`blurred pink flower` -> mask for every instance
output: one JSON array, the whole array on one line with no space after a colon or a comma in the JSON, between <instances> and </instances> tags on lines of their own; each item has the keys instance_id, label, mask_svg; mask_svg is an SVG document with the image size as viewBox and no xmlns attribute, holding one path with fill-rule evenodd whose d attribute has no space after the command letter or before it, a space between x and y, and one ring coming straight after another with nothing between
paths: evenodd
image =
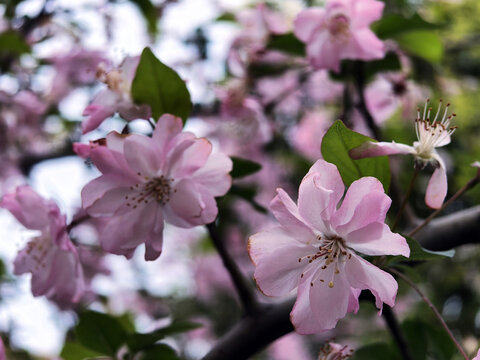
<instances>
[{"instance_id":1,"label":"blurred pink flower","mask_svg":"<svg viewBox=\"0 0 480 360\"><path fill-rule=\"evenodd\" d=\"M350 156L355 159L379 156L399 154L410 154L414 156L416 168L421 170L428 164L432 164L435 168L426 190L425 201L428 206L432 208L437 209L441 207L445 198L448 188L446 169L444 162L435 149L436 148L449 144L451 140L451 136L455 130L455 127L450 127L450 121L456 114L448 115L449 104L446 105L443 115L441 113L441 101L433 120L430 119L431 108L427 108L428 100L424 106L423 118L420 117L420 112L418 111L415 127L418 141L414 142L413 146L391 142L366 142L360 146L350 151Z\"/></svg>"},{"instance_id":2,"label":"blurred pink flower","mask_svg":"<svg viewBox=\"0 0 480 360\"><path fill-rule=\"evenodd\" d=\"M317 70L310 75L307 81L306 86L306 91L309 97L315 101L322 102L328 102L337 100L342 94L344 87L343 83L334 81L330 78L327 70Z\"/></svg>"},{"instance_id":3,"label":"blurred pink flower","mask_svg":"<svg viewBox=\"0 0 480 360\"><path fill-rule=\"evenodd\" d=\"M112 217L99 236L100 243L106 251L131 258L136 247L142 243L146 245L145 260L154 260L159 256L162 250L164 221L179 227L188 228L209 223L215 219L218 211L214 197L224 195L230 187L231 179L228 174L232 167L232 161L222 153L212 153L212 145L204 138L196 138L191 132L182 132L182 119L166 114L159 119L152 137L135 134L123 135L113 132L107 135L106 146L99 146L91 150L90 155L93 162L103 174L89 183L82 189L82 204L88 214L94 217Z\"/></svg>"},{"instance_id":4,"label":"blurred pink flower","mask_svg":"<svg viewBox=\"0 0 480 360\"><path fill-rule=\"evenodd\" d=\"M471 360L480 360L480 349L479 349L476 356Z\"/></svg>"},{"instance_id":5,"label":"blurred pink flower","mask_svg":"<svg viewBox=\"0 0 480 360\"><path fill-rule=\"evenodd\" d=\"M301 104L301 94L299 78L300 74L296 71L290 71L280 76L274 77L263 77L258 80L257 85L257 90L261 98L262 104L266 106L273 104L275 104L275 110L282 113L295 114L300 110Z\"/></svg>"},{"instance_id":6,"label":"blurred pink flower","mask_svg":"<svg viewBox=\"0 0 480 360\"><path fill-rule=\"evenodd\" d=\"M149 119L151 116L151 108L147 105L135 105L131 96L131 86L139 63L140 57L133 57L127 56L118 68L107 71L99 69L98 74L100 79L107 84L108 88L101 91L85 109L83 113L84 116L89 116L82 124L82 130L84 134L95 129L107 118L118 112L121 117L128 121L139 119Z\"/></svg>"},{"instance_id":7,"label":"blurred pink flower","mask_svg":"<svg viewBox=\"0 0 480 360\"><path fill-rule=\"evenodd\" d=\"M269 347L268 352L271 360L290 360L294 359L299 360L312 360L313 358L308 351L307 345L304 339L301 335L295 333L291 333L284 336L275 342Z\"/></svg>"},{"instance_id":8,"label":"blurred pink flower","mask_svg":"<svg viewBox=\"0 0 480 360\"><path fill-rule=\"evenodd\" d=\"M298 207L282 188L277 190L277 196L272 200L270 208L281 225L251 236L249 242L249 254L256 267L255 278L259 287L266 296L282 296L298 287L297 298L290 316L296 331L301 334L318 333L335 327L338 320L344 317L347 312L357 312L359 307L358 298L362 289L368 289L375 295L377 308L382 309L383 303L393 307L398 286L394 278L357 255L357 251L369 255L400 255L409 256L410 251L404 237L392 232L384 222L392 200L384 193L382 184L375 178L365 177L353 182L340 205L345 187L336 166L319 159L303 179L299 189Z\"/></svg>"},{"instance_id":9,"label":"blurred pink flower","mask_svg":"<svg viewBox=\"0 0 480 360\"><path fill-rule=\"evenodd\" d=\"M0 203L0 207L6 208L26 228L40 231L40 235L33 238L24 249L20 251L14 262L14 275L20 275L28 272L32 273L31 285L33 296L44 295L61 307L67 307L79 301L84 292L85 286L83 272L77 251L67 234L65 216L61 214L59 208L53 201L44 199L28 186L21 186L16 189L16 192L5 195Z\"/></svg>"},{"instance_id":10,"label":"blurred pink flower","mask_svg":"<svg viewBox=\"0 0 480 360\"><path fill-rule=\"evenodd\" d=\"M318 159L323 158L321 152L321 145L322 139L328 129L332 124L332 115L325 111L321 110L307 112L302 118L297 126L292 129L291 136L291 141L295 149L307 158L314 161Z\"/></svg>"},{"instance_id":11,"label":"blurred pink flower","mask_svg":"<svg viewBox=\"0 0 480 360\"><path fill-rule=\"evenodd\" d=\"M381 1L371 0L329 0L324 8L311 8L301 11L295 20L294 27L295 35L303 42L307 44L307 55L311 64L317 69L329 69L339 73L341 59L353 59L370 60L382 58L385 54L384 45L368 27L371 23L381 18L384 5Z\"/></svg>"},{"instance_id":12,"label":"blurred pink flower","mask_svg":"<svg viewBox=\"0 0 480 360\"><path fill-rule=\"evenodd\" d=\"M318 360L344 360L352 356L353 350L348 348L347 345L343 346L336 343L330 342L323 348L322 348L319 354Z\"/></svg>"}]
</instances>

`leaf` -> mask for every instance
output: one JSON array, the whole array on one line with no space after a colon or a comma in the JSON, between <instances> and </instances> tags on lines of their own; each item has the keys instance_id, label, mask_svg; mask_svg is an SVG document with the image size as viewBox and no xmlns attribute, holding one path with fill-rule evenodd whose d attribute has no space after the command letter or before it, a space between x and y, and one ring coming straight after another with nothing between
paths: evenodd
<instances>
[{"instance_id":1,"label":"leaf","mask_svg":"<svg viewBox=\"0 0 480 360\"><path fill-rule=\"evenodd\" d=\"M0 34L0 53L3 55L7 54L20 55L24 53L30 53L30 47L20 35L20 34L15 31L7 31Z\"/></svg>"},{"instance_id":2,"label":"leaf","mask_svg":"<svg viewBox=\"0 0 480 360\"><path fill-rule=\"evenodd\" d=\"M139 333L132 334L128 337L127 342L129 348L132 352L136 352L144 349L155 344L158 341L162 339L167 336L192 330L201 327L202 325L197 323L186 321L175 321L170 325L166 327L158 329L152 332L143 334Z\"/></svg>"},{"instance_id":3,"label":"leaf","mask_svg":"<svg viewBox=\"0 0 480 360\"><path fill-rule=\"evenodd\" d=\"M422 322L417 320L411 319L406 319L402 324L403 333L405 334L407 344L411 354L414 360L426 360L427 349L428 343L424 327Z\"/></svg>"},{"instance_id":4,"label":"leaf","mask_svg":"<svg viewBox=\"0 0 480 360\"><path fill-rule=\"evenodd\" d=\"M402 33L395 37L396 41L402 49L414 55L416 55L432 62L438 62L443 58L444 48L439 35L430 31L418 30L420 31L414 31Z\"/></svg>"},{"instance_id":5,"label":"leaf","mask_svg":"<svg viewBox=\"0 0 480 360\"><path fill-rule=\"evenodd\" d=\"M294 55L305 57L306 53L305 48L305 44L296 38L293 33L285 33L287 34L276 35L272 35L267 43L266 48L270 50L278 50L289 54Z\"/></svg>"},{"instance_id":6,"label":"leaf","mask_svg":"<svg viewBox=\"0 0 480 360\"><path fill-rule=\"evenodd\" d=\"M215 21L219 21L234 22L236 21L236 18L234 14L229 12L225 12L216 18Z\"/></svg>"},{"instance_id":7,"label":"leaf","mask_svg":"<svg viewBox=\"0 0 480 360\"><path fill-rule=\"evenodd\" d=\"M152 35L155 36L157 32L157 21L156 8L150 0L129 0L133 3L138 6L141 12L147 23L148 32Z\"/></svg>"},{"instance_id":8,"label":"leaf","mask_svg":"<svg viewBox=\"0 0 480 360\"><path fill-rule=\"evenodd\" d=\"M265 207L261 206L263 205L258 204L254 198L257 194L257 190L253 187L249 186L243 186L233 185L230 189L228 194L230 194L241 198L245 200L251 204L255 209L256 210L267 215L268 211Z\"/></svg>"},{"instance_id":9,"label":"leaf","mask_svg":"<svg viewBox=\"0 0 480 360\"><path fill-rule=\"evenodd\" d=\"M152 115L156 120L163 114L168 113L182 118L185 123L191 111L192 105L189 93L185 83L175 71L158 60L148 47L143 50L140 60L132 85L132 97L137 104L148 104L152 110Z\"/></svg>"},{"instance_id":10,"label":"leaf","mask_svg":"<svg viewBox=\"0 0 480 360\"><path fill-rule=\"evenodd\" d=\"M323 138L321 146L322 155L325 160L336 165L346 186L348 186L354 181L366 176L372 176L377 178L382 184L387 193L390 181L390 170L388 157L387 156L354 160L349 156L348 151L367 141L373 141L372 139L349 129L338 119L329 129Z\"/></svg>"},{"instance_id":11,"label":"leaf","mask_svg":"<svg viewBox=\"0 0 480 360\"><path fill-rule=\"evenodd\" d=\"M103 354L96 352L84 347L80 344L73 342L66 342L59 356L64 360L82 360L88 358L97 357Z\"/></svg>"},{"instance_id":12,"label":"leaf","mask_svg":"<svg viewBox=\"0 0 480 360\"><path fill-rule=\"evenodd\" d=\"M250 160L245 159L237 157L231 157L233 164L233 168L230 174L234 179L239 178L245 177L249 175L253 174L261 170L262 166L259 164Z\"/></svg>"},{"instance_id":13,"label":"leaf","mask_svg":"<svg viewBox=\"0 0 480 360\"><path fill-rule=\"evenodd\" d=\"M400 360L396 351L392 350L392 346L386 343L372 343L374 344L369 344L360 348L353 353L351 360Z\"/></svg>"},{"instance_id":14,"label":"leaf","mask_svg":"<svg viewBox=\"0 0 480 360\"><path fill-rule=\"evenodd\" d=\"M454 256L455 250L444 251L440 251L436 252L425 249L413 238L404 235L405 238L410 249L410 257L406 258L402 256L397 256L389 257L388 264L393 264L399 262L427 261L430 260L443 259L446 257L450 258Z\"/></svg>"},{"instance_id":15,"label":"leaf","mask_svg":"<svg viewBox=\"0 0 480 360\"><path fill-rule=\"evenodd\" d=\"M115 318L106 314L93 311L87 311L80 314L78 323L74 330L75 335L80 344L89 349L106 355L115 356L117 351L126 340L127 334L120 322Z\"/></svg>"},{"instance_id":16,"label":"leaf","mask_svg":"<svg viewBox=\"0 0 480 360\"><path fill-rule=\"evenodd\" d=\"M420 30L434 30L440 28L440 26L436 24L430 23L421 18L418 14L414 14L412 17L408 18L402 16L398 14L389 14L391 15L386 15L372 25L372 29L376 34L379 38L383 39L392 37L397 35L401 33Z\"/></svg>"},{"instance_id":17,"label":"leaf","mask_svg":"<svg viewBox=\"0 0 480 360\"><path fill-rule=\"evenodd\" d=\"M159 344L143 352L139 359L140 360L180 360L180 359L175 352L171 347L165 344Z\"/></svg>"}]
</instances>

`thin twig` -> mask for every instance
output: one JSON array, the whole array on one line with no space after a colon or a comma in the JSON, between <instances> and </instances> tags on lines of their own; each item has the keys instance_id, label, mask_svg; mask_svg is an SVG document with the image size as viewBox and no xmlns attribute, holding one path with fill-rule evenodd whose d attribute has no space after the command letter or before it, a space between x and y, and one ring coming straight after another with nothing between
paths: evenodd
<instances>
[{"instance_id":1,"label":"thin twig","mask_svg":"<svg viewBox=\"0 0 480 360\"><path fill-rule=\"evenodd\" d=\"M471 179L460 189L447 201L443 204L441 208L438 209L428 216L424 221L408 234L408 236L412 237L425 226L434 218L447 207L468 190L472 188L480 182L480 171L478 171L476 176Z\"/></svg>"},{"instance_id":2,"label":"thin twig","mask_svg":"<svg viewBox=\"0 0 480 360\"><path fill-rule=\"evenodd\" d=\"M400 351L403 360L414 360L409 350L408 345L404 336L401 330L394 312L389 306L384 306L382 314L389 329Z\"/></svg>"},{"instance_id":3,"label":"thin twig","mask_svg":"<svg viewBox=\"0 0 480 360\"><path fill-rule=\"evenodd\" d=\"M394 231L398 224L400 220L405 209L405 207L411 194L417 177L419 172L419 170L415 167L414 173L411 179L409 186L405 195L403 199L400 207L396 216L392 227L392 231Z\"/></svg>"},{"instance_id":4,"label":"thin twig","mask_svg":"<svg viewBox=\"0 0 480 360\"><path fill-rule=\"evenodd\" d=\"M69 225L68 223L66 230L68 231L66 232L70 232L73 228L77 226L83 222L89 219L90 219L90 215L87 214L71 221Z\"/></svg>"},{"instance_id":5,"label":"thin twig","mask_svg":"<svg viewBox=\"0 0 480 360\"><path fill-rule=\"evenodd\" d=\"M235 262L228 252L223 241L219 237L217 233L215 223L211 223L206 226L213 243L219 254L222 259L224 265L228 272L237 291L246 315L253 316L257 315L261 312L262 308L261 304L258 302L251 285L243 275Z\"/></svg>"},{"instance_id":6,"label":"thin twig","mask_svg":"<svg viewBox=\"0 0 480 360\"><path fill-rule=\"evenodd\" d=\"M424 293L406 276L402 273L396 270L397 269L390 268L389 271L401 278L417 292L425 303L430 307L441 324L457 348L464 358L465 360L469 360L469 358L460 344L456 339L446 323L437 309Z\"/></svg>"}]
</instances>

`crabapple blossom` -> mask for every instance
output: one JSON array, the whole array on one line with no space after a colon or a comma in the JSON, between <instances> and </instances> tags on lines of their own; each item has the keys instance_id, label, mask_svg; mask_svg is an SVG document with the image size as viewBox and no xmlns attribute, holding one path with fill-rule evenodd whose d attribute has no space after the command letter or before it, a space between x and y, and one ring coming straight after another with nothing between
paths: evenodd
<instances>
[{"instance_id":1,"label":"crabapple blossom","mask_svg":"<svg viewBox=\"0 0 480 360\"><path fill-rule=\"evenodd\" d=\"M106 84L108 88L101 91L85 109L83 113L84 116L89 116L82 124L82 130L84 134L95 129L107 118L113 115L117 112L123 118L128 121L138 119L149 119L151 116L151 108L147 105L138 105L134 104L131 96L131 87L140 59L138 56L134 57L127 56L118 68L107 71L100 67L97 72L98 78Z\"/></svg>"},{"instance_id":2,"label":"crabapple blossom","mask_svg":"<svg viewBox=\"0 0 480 360\"><path fill-rule=\"evenodd\" d=\"M423 117L420 117L420 110L418 110L415 126L417 139L412 146L401 144L394 142L366 142L350 151L350 156L355 159L379 156L399 154L410 154L414 156L416 169L422 169L428 164L432 164L435 168L427 186L425 201L428 206L432 208L437 209L441 207L445 198L447 191L447 177L445 163L436 150L437 147L441 147L450 143L452 134L457 127L450 127L450 123L455 114L448 115L448 110L450 103L446 105L443 115L441 115L442 101L441 101L433 120L430 120L431 108L427 108L428 100L424 107Z\"/></svg>"},{"instance_id":3,"label":"crabapple blossom","mask_svg":"<svg viewBox=\"0 0 480 360\"><path fill-rule=\"evenodd\" d=\"M307 45L307 56L313 67L319 69L329 69L339 73L341 59L352 59L371 60L383 58L385 54L384 45L368 27L371 23L381 18L384 5L381 1L373 0L328 0L324 8L314 7L304 10L297 15L294 24L294 34Z\"/></svg>"},{"instance_id":4,"label":"crabapple blossom","mask_svg":"<svg viewBox=\"0 0 480 360\"><path fill-rule=\"evenodd\" d=\"M212 144L204 138L196 138L191 132L182 132L182 119L166 114L160 118L151 138L139 134L123 135L113 132L107 135L104 146L100 146L90 149L90 158L103 174L83 187L82 202L84 208L91 217L110 217L109 221L100 229L99 240L105 251L130 257L138 245L145 243L146 247L145 260L154 260L159 256L162 250L164 221L179 227L188 228L209 223L215 219L218 211L214 197L224 195L231 186L231 178L228 174L232 167L232 161L222 153L212 153Z\"/></svg>"},{"instance_id":5,"label":"crabapple blossom","mask_svg":"<svg viewBox=\"0 0 480 360\"><path fill-rule=\"evenodd\" d=\"M352 356L353 350L348 348L345 344L345 346L332 342L330 342L323 348L322 348L319 354L318 360L344 360Z\"/></svg>"},{"instance_id":6,"label":"crabapple blossom","mask_svg":"<svg viewBox=\"0 0 480 360\"><path fill-rule=\"evenodd\" d=\"M23 250L19 252L14 262L14 275L20 275L28 272L32 273L31 284L33 296L39 296L44 295L61 307L67 307L81 299L85 289L84 277L77 250L72 243L67 232L65 215L61 214L59 208L53 201L44 199L28 186L19 186L14 193L6 194L0 202L0 206L10 211L15 218L28 229L39 230L40 234L32 239Z\"/></svg>"},{"instance_id":7,"label":"crabapple blossom","mask_svg":"<svg viewBox=\"0 0 480 360\"><path fill-rule=\"evenodd\" d=\"M249 254L256 267L254 276L259 287L268 297L285 295L297 288L297 298L290 317L296 331L302 334L316 333L334 328L338 320L344 317L347 312L357 312L359 307L358 298L362 289L368 289L374 294L380 313L384 302L393 307L398 286L393 277L360 257L357 252L369 255L398 255L409 256L410 251L405 239L392 231L384 222L392 200L384 193L382 184L374 177L365 177L353 182L340 205L344 192L344 185L336 166L323 160L317 160L299 185L298 207L283 189L277 189L277 196L272 200L270 207L280 225L253 235L249 241Z\"/></svg>"}]
</instances>

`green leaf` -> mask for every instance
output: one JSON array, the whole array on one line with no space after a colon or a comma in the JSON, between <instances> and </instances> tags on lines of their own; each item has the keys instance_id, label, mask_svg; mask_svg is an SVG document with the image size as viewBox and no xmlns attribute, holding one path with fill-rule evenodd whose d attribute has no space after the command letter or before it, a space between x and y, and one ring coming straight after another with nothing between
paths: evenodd
<instances>
[{"instance_id":1,"label":"green leaf","mask_svg":"<svg viewBox=\"0 0 480 360\"><path fill-rule=\"evenodd\" d=\"M413 31L402 33L394 38L401 48L411 54L415 55L432 62L438 62L442 59L444 51L443 44L438 34L429 31L418 30L420 31Z\"/></svg>"},{"instance_id":2,"label":"green leaf","mask_svg":"<svg viewBox=\"0 0 480 360\"><path fill-rule=\"evenodd\" d=\"M405 238L410 249L410 257L406 258L402 256L395 256L389 257L388 264L393 264L399 262L427 261L430 260L444 259L446 257L450 258L454 256L456 250L440 251L436 252L425 249L413 238L404 235Z\"/></svg>"},{"instance_id":3,"label":"green leaf","mask_svg":"<svg viewBox=\"0 0 480 360\"><path fill-rule=\"evenodd\" d=\"M24 53L30 53L30 47L20 35L17 31L7 31L0 34L0 52L3 55L7 53L15 55L20 55Z\"/></svg>"},{"instance_id":4,"label":"green leaf","mask_svg":"<svg viewBox=\"0 0 480 360\"><path fill-rule=\"evenodd\" d=\"M197 323L186 321L174 321L172 324L164 328L158 329L152 332L143 334L139 333L132 334L128 337L127 342L128 346L131 351L136 352L144 349L154 344L158 341L162 339L167 336L189 331L198 328L203 325Z\"/></svg>"},{"instance_id":5,"label":"green leaf","mask_svg":"<svg viewBox=\"0 0 480 360\"><path fill-rule=\"evenodd\" d=\"M420 30L434 30L440 28L439 25L430 23L421 18L418 14L414 14L411 18L407 18L397 14L389 14L391 15L386 15L372 25L372 29L376 34L379 38L383 39L393 37L401 33Z\"/></svg>"},{"instance_id":6,"label":"green leaf","mask_svg":"<svg viewBox=\"0 0 480 360\"><path fill-rule=\"evenodd\" d=\"M72 342L66 342L59 356L64 360L82 360L99 356L103 354L91 350L84 347L80 344Z\"/></svg>"},{"instance_id":7,"label":"green leaf","mask_svg":"<svg viewBox=\"0 0 480 360\"><path fill-rule=\"evenodd\" d=\"M229 12L225 12L216 18L215 21L220 21L235 22L236 20L236 18L234 14Z\"/></svg>"},{"instance_id":8,"label":"green leaf","mask_svg":"<svg viewBox=\"0 0 480 360\"><path fill-rule=\"evenodd\" d=\"M237 157L231 157L233 164L233 168L230 174L233 178L241 178L255 173L261 170L262 166L259 164L255 162L245 159Z\"/></svg>"},{"instance_id":9,"label":"green leaf","mask_svg":"<svg viewBox=\"0 0 480 360\"><path fill-rule=\"evenodd\" d=\"M353 353L351 360L399 360L397 352L392 349L391 345L384 343L373 343L360 348Z\"/></svg>"},{"instance_id":10,"label":"green leaf","mask_svg":"<svg viewBox=\"0 0 480 360\"><path fill-rule=\"evenodd\" d=\"M143 351L138 360L180 360L180 359L175 352L171 347L165 344L158 344L145 351Z\"/></svg>"},{"instance_id":11,"label":"green leaf","mask_svg":"<svg viewBox=\"0 0 480 360\"><path fill-rule=\"evenodd\" d=\"M127 333L122 326L120 321L109 315L102 313L91 311L87 311L79 315L79 322L74 330L75 335L80 344L89 349L106 355L114 356L118 350L125 342L127 337Z\"/></svg>"},{"instance_id":12,"label":"green leaf","mask_svg":"<svg viewBox=\"0 0 480 360\"><path fill-rule=\"evenodd\" d=\"M427 349L428 343L424 327L422 322L412 319L408 319L403 322L401 326L405 335L407 344L411 354L414 360L426 360Z\"/></svg>"},{"instance_id":13,"label":"green leaf","mask_svg":"<svg viewBox=\"0 0 480 360\"><path fill-rule=\"evenodd\" d=\"M152 35L154 36L157 32L157 20L156 9L152 2L149 0L129 0L136 5L137 5L141 12L147 23L148 32Z\"/></svg>"},{"instance_id":14,"label":"green leaf","mask_svg":"<svg viewBox=\"0 0 480 360\"><path fill-rule=\"evenodd\" d=\"M143 50L140 60L132 85L132 97L137 104L148 104L152 110L152 115L156 121L162 114L168 113L182 118L185 123L191 111L192 105L189 93L185 83L175 71L158 60L148 47Z\"/></svg>"},{"instance_id":15,"label":"green leaf","mask_svg":"<svg viewBox=\"0 0 480 360\"><path fill-rule=\"evenodd\" d=\"M323 138L321 146L322 155L325 160L336 165L346 186L350 186L352 182L366 176L372 176L377 178L382 184L387 193L390 181L390 170L388 157L387 156L354 160L349 156L348 151L367 141L373 141L372 139L349 129L338 119L329 129Z\"/></svg>"},{"instance_id":16,"label":"green leaf","mask_svg":"<svg viewBox=\"0 0 480 360\"><path fill-rule=\"evenodd\" d=\"M233 185L232 186L229 191L228 194L236 196L241 198L245 200L251 204L254 209L262 213L267 214L268 210L264 207L262 205L258 204L254 198L257 194L257 190L253 187L249 186L245 186Z\"/></svg>"},{"instance_id":17,"label":"green leaf","mask_svg":"<svg viewBox=\"0 0 480 360\"><path fill-rule=\"evenodd\" d=\"M276 35L272 35L269 40L267 44L266 48L272 50L278 50L290 54L304 57L306 54L305 48L305 44L296 38L293 33L285 33L287 34Z\"/></svg>"}]
</instances>

